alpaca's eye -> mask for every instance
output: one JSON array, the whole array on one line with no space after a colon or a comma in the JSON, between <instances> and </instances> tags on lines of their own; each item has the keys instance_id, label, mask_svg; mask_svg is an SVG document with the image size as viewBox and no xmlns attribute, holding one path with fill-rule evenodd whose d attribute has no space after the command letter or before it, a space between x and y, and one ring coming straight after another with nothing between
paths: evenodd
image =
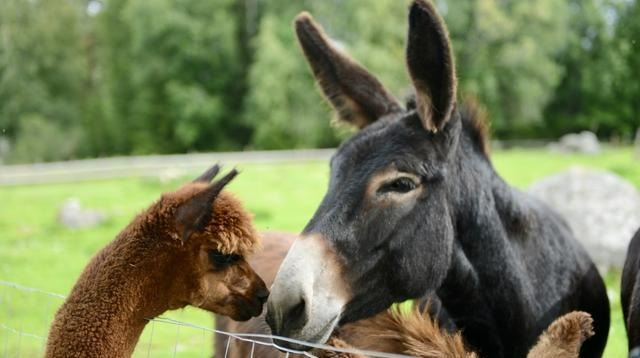
<instances>
[{"instance_id":1,"label":"alpaca's eye","mask_svg":"<svg viewBox=\"0 0 640 358\"><path fill-rule=\"evenodd\" d=\"M208 254L210 262L218 268L225 267L234 263L240 260L243 256L236 254L224 254L217 250L209 250Z\"/></svg>"},{"instance_id":2,"label":"alpaca's eye","mask_svg":"<svg viewBox=\"0 0 640 358\"><path fill-rule=\"evenodd\" d=\"M378 193L381 194L392 192L399 193L406 193L413 190L417 188L417 185L414 180L408 177L401 177L394 180L383 185L378 189Z\"/></svg>"}]
</instances>

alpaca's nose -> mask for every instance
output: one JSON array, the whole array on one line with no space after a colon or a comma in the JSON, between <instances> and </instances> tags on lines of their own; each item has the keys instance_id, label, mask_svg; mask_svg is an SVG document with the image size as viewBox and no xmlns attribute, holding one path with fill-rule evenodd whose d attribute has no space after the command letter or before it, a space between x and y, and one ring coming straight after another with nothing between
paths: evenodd
<instances>
[{"instance_id":1,"label":"alpaca's nose","mask_svg":"<svg viewBox=\"0 0 640 358\"><path fill-rule=\"evenodd\" d=\"M256 293L256 297L261 304L264 304L267 300L269 296L269 290L265 287L261 287Z\"/></svg>"}]
</instances>

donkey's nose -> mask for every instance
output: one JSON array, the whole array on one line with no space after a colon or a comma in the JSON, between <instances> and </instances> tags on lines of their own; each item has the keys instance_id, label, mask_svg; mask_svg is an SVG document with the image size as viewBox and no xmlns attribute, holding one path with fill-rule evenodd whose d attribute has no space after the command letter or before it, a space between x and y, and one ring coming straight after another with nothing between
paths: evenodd
<instances>
[{"instance_id":1,"label":"donkey's nose","mask_svg":"<svg viewBox=\"0 0 640 358\"><path fill-rule=\"evenodd\" d=\"M307 307L306 302L304 298L300 298L298 302L294 304L284 316L287 321L289 321L291 326L297 328L301 328L305 326L308 321Z\"/></svg>"},{"instance_id":2,"label":"donkey's nose","mask_svg":"<svg viewBox=\"0 0 640 358\"><path fill-rule=\"evenodd\" d=\"M266 320L274 335L295 338L294 332L302 331L307 324L309 320L308 306L305 299L302 296L292 295L286 304L280 307L281 310L274 310L271 305L268 306ZM310 347L303 346L284 340L274 338L273 342L280 347L299 350L308 350Z\"/></svg>"}]
</instances>

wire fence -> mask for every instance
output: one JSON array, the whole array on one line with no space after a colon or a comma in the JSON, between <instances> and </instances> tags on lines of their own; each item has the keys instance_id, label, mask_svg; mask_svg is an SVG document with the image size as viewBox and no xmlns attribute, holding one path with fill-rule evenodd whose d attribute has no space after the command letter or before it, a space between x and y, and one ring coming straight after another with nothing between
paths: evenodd
<instances>
[{"instance_id":1,"label":"wire fence","mask_svg":"<svg viewBox=\"0 0 640 358\"><path fill-rule=\"evenodd\" d=\"M213 357L213 334L221 334L227 337L224 357L231 355L233 340L251 344L250 358L254 358L254 351L257 346L270 347L275 352L279 348L281 357L317 357L313 353L288 349L273 344L272 338L313 348L314 352L321 351L358 354L376 358L405 358L405 355L339 348L322 344L316 344L283 337L260 334L221 331L204 325L207 320L213 327L211 314L194 309L187 309L167 313L167 315L150 319L138 343L133 355L135 357ZM36 357L44 355L48 330L55 313L66 297L60 294L22 285L12 282L0 280L0 357Z\"/></svg>"}]
</instances>

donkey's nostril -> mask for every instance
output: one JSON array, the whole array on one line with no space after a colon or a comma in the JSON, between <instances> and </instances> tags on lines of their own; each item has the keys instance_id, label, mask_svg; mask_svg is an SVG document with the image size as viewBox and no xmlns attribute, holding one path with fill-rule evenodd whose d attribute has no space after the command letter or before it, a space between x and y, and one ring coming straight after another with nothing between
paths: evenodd
<instances>
[{"instance_id":1,"label":"donkey's nostril","mask_svg":"<svg viewBox=\"0 0 640 358\"><path fill-rule=\"evenodd\" d=\"M299 303L292 307L289 312L289 316L292 321L297 323L302 328L307 322L308 318L306 312L306 303L303 297Z\"/></svg>"}]
</instances>

